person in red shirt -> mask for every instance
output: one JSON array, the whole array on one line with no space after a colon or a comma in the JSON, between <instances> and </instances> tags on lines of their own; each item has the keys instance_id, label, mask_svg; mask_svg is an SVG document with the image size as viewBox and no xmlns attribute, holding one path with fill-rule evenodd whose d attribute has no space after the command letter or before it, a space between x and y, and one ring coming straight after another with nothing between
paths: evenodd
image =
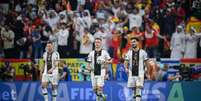
<instances>
[{"instance_id":1,"label":"person in red shirt","mask_svg":"<svg viewBox=\"0 0 201 101\"><path fill-rule=\"evenodd\" d=\"M146 25L145 28L144 36L145 40L145 46L146 50L149 55L150 58L154 58L158 57L158 51L159 39L157 38L165 39L165 37L161 36L159 33L159 31L155 30L151 27L148 25Z\"/></svg>"},{"instance_id":2,"label":"person in red shirt","mask_svg":"<svg viewBox=\"0 0 201 101\"><path fill-rule=\"evenodd\" d=\"M185 19L185 15L186 15L185 11L181 4L180 4L178 8L176 10L176 24L178 25L182 23Z\"/></svg>"}]
</instances>

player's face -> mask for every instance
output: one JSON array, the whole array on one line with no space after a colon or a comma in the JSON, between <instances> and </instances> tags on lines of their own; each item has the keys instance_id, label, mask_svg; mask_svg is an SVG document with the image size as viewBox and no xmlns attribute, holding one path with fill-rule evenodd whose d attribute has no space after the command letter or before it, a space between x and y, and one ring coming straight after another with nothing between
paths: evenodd
<instances>
[{"instance_id":1,"label":"player's face","mask_svg":"<svg viewBox=\"0 0 201 101\"><path fill-rule=\"evenodd\" d=\"M96 39L95 42L95 46L96 48L100 48L102 43L102 41L98 39Z\"/></svg>"},{"instance_id":2,"label":"player's face","mask_svg":"<svg viewBox=\"0 0 201 101\"><path fill-rule=\"evenodd\" d=\"M138 42L136 39L132 39L131 42L131 44L133 48L137 48Z\"/></svg>"},{"instance_id":3,"label":"player's face","mask_svg":"<svg viewBox=\"0 0 201 101\"><path fill-rule=\"evenodd\" d=\"M46 47L47 47L47 51L50 52L52 52L53 48L53 45L49 43L48 43Z\"/></svg>"}]
</instances>

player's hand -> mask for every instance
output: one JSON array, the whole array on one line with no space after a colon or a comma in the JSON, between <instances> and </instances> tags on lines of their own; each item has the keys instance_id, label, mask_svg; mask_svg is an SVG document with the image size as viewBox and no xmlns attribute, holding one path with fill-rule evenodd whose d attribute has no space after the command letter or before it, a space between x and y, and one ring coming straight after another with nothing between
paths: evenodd
<instances>
[{"instance_id":1,"label":"player's hand","mask_svg":"<svg viewBox=\"0 0 201 101\"><path fill-rule=\"evenodd\" d=\"M87 68L88 71L92 71L92 68L88 67Z\"/></svg>"},{"instance_id":2,"label":"player's hand","mask_svg":"<svg viewBox=\"0 0 201 101\"><path fill-rule=\"evenodd\" d=\"M104 77L104 80L108 80L109 79L109 75L107 73Z\"/></svg>"}]
</instances>

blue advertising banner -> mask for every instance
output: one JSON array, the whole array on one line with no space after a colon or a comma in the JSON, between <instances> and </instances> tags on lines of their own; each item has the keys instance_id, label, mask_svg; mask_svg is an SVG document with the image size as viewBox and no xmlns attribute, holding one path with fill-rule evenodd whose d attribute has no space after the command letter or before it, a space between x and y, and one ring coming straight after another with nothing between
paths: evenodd
<instances>
[{"instance_id":1,"label":"blue advertising banner","mask_svg":"<svg viewBox=\"0 0 201 101\"><path fill-rule=\"evenodd\" d=\"M142 93L142 101L197 101L201 100L201 82L199 81L195 81L197 82L191 81L193 82L145 82L144 89ZM43 101L43 97L42 95L40 82L0 82L0 101ZM57 100L60 101L95 101L96 96L93 92L90 82L60 82L58 88L58 93ZM105 93L107 97L107 101L133 101L132 96L131 98L132 92L132 91L126 87L126 82L122 82L110 81L105 83L104 89L104 93ZM51 93L50 86L49 85L48 90L49 99L51 99Z\"/></svg>"}]
</instances>

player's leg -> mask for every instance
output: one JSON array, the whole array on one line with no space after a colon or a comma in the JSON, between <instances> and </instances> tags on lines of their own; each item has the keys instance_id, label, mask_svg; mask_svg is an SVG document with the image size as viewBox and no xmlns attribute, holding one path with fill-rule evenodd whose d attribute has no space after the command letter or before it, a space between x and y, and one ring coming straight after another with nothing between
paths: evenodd
<instances>
[{"instance_id":1,"label":"player's leg","mask_svg":"<svg viewBox=\"0 0 201 101\"><path fill-rule=\"evenodd\" d=\"M58 86L54 84L52 84L52 101L56 101L57 93L57 88Z\"/></svg>"},{"instance_id":2,"label":"player's leg","mask_svg":"<svg viewBox=\"0 0 201 101\"><path fill-rule=\"evenodd\" d=\"M54 75L53 76L51 81L52 87L52 101L56 101L57 94L58 82L58 75L56 74Z\"/></svg>"},{"instance_id":3,"label":"player's leg","mask_svg":"<svg viewBox=\"0 0 201 101\"><path fill-rule=\"evenodd\" d=\"M94 91L96 95L96 101L100 101L99 90L98 92L98 87L97 85L94 87Z\"/></svg>"},{"instance_id":4,"label":"player's leg","mask_svg":"<svg viewBox=\"0 0 201 101\"><path fill-rule=\"evenodd\" d=\"M106 99L106 97L103 92L104 82L104 76L99 76L97 80L97 95L100 97L105 101Z\"/></svg>"},{"instance_id":5,"label":"player's leg","mask_svg":"<svg viewBox=\"0 0 201 101\"><path fill-rule=\"evenodd\" d=\"M96 84L95 77L93 73L91 73L91 80L93 91L96 92Z\"/></svg>"},{"instance_id":6,"label":"player's leg","mask_svg":"<svg viewBox=\"0 0 201 101\"><path fill-rule=\"evenodd\" d=\"M98 78L94 76L92 79L92 83L93 91L95 92L96 96L96 101L100 101L100 96L97 94L99 93L98 90L97 79Z\"/></svg>"},{"instance_id":7,"label":"player's leg","mask_svg":"<svg viewBox=\"0 0 201 101\"><path fill-rule=\"evenodd\" d=\"M142 92L144 81L143 77L138 77L138 79L136 81L136 92L135 97L136 101L141 101Z\"/></svg>"},{"instance_id":8,"label":"player's leg","mask_svg":"<svg viewBox=\"0 0 201 101\"><path fill-rule=\"evenodd\" d=\"M134 98L135 96L135 88L133 87L137 86L135 84L135 78L136 77L132 76L132 72L129 70L128 78L127 87L133 91L131 92L133 92L131 97Z\"/></svg>"},{"instance_id":9,"label":"player's leg","mask_svg":"<svg viewBox=\"0 0 201 101\"><path fill-rule=\"evenodd\" d=\"M47 75L43 75L42 78L42 93L44 97L44 101L48 101L48 93L47 89L48 83L48 79Z\"/></svg>"},{"instance_id":10,"label":"player's leg","mask_svg":"<svg viewBox=\"0 0 201 101\"><path fill-rule=\"evenodd\" d=\"M106 101L106 97L103 92L103 86L98 86L97 89L97 96L103 99L103 101Z\"/></svg>"},{"instance_id":11,"label":"player's leg","mask_svg":"<svg viewBox=\"0 0 201 101\"><path fill-rule=\"evenodd\" d=\"M136 85L135 89L136 93L135 91L135 101L141 101L141 98L142 94L141 96L142 90L142 88L141 87L137 87Z\"/></svg>"}]
</instances>

